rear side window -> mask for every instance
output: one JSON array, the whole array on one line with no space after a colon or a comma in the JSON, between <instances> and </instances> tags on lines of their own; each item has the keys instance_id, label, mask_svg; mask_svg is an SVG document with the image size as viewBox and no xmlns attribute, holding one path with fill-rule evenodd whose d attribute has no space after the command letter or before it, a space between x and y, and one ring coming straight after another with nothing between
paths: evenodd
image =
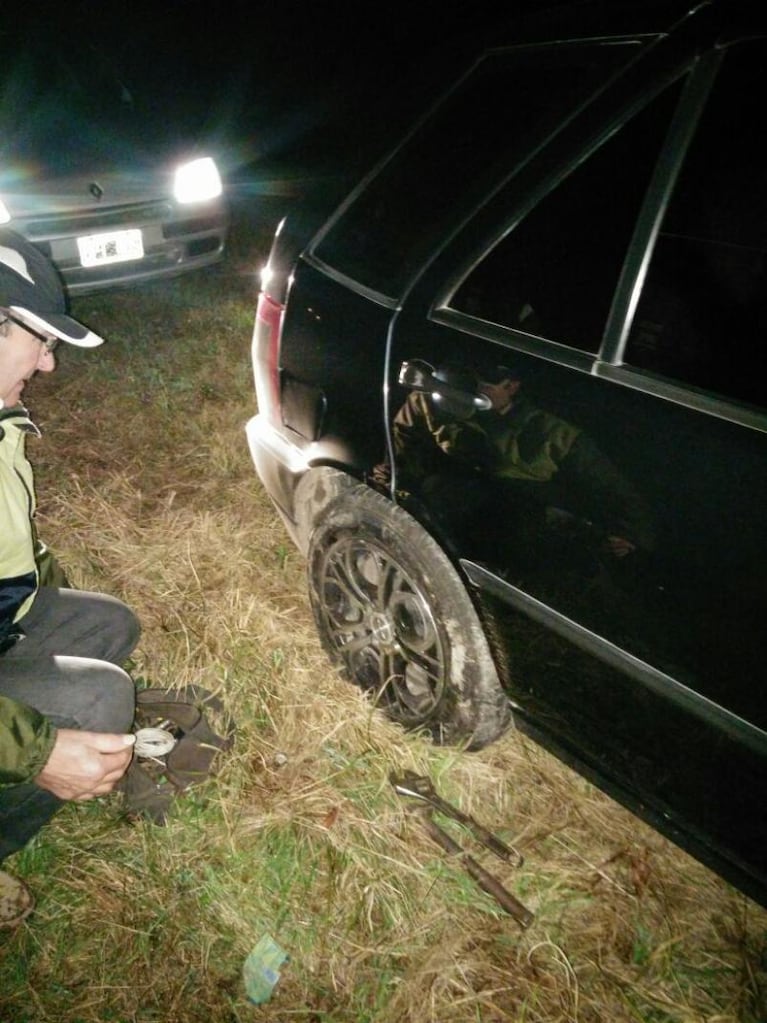
<instances>
[{"instance_id":1,"label":"rear side window","mask_svg":"<svg viewBox=\"0 0 767 1023\"><path fill-rule=\"evenodd\" d=\"M562 180L494 247L465 280L449 304L456 310L498 324L541 336L579 350L594 353L599 350L612 298L640 208L682 87L678 82L656 98Z\"/></svg>"},{"instance_id":2,"label":"rear side window","mask_svg":"<svg viewBox=\"0 0 767 1023\"><path fill-rule=\"evenodd\" d=\"M315 248L315 254L327 264L368 287L392 297L399 296L434 245L466 211L474 208L502 178L558 125L565 114L574 109L635 52L629 44L608 46L591 43L499 52L488 55L409 140L340 217Z\"/></svg>"},{"instance_id":3,"label":"rear side window","mask_svg":"<svg viewBox=\"0 0 767 1023\"><path fill-rule=\"evenodd\" d=\"M763 98L767 90L767 46L764 40L732 47L721 66L661 228L628 341L626 363L727 397L766 407L767 395L762 367L767 336L767 190L763 154Z\"/></svg>"}]
</instances>

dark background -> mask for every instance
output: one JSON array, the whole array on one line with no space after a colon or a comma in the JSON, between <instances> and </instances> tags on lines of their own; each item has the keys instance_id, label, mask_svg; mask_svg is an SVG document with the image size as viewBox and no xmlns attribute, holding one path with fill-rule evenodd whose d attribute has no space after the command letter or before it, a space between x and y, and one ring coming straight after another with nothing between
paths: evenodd
<instances>
[{"instance_id":1,"label":"dark background","mask_svg":"<svg viewBox=\"0 0 767 1023\"><path fill-rule=\"evenodd\" d=\"M215 155L224 175L230 200L252 207L257 202L310 200L321 209L331 209L485 47L517 40L533 16L547 18L550 11L580 11L592 4L587 0L554 3L550 0L475 0L471 4L441 0L394 0L387 4L325 0L228 0L181 0L163 5L140 0L70 0L53 7L15 10L0 22L2 49L18 53L45 40L68 59L82 56L109 67L129 89L141 131ZM95 91L98 77L85 74Z\"/></svg>"},{"instance_id":2,"label":"dark background","mask_svg":"<svg viewBox=\"0 0 767 1023\"><path fill-rule=\"evenodd\" d=\"M17 12L5 19L3 44L22 47L43 33L66 50L75 46L98 48L125 82L143 116L166 129L193 139L217 154L230 183L239 189L304 190L356 178L372 164L483 45L513 34L516 23L555 4L522 0L501 5L481 0L470 4L419 0L378 4L285 0L207 3L196 0L154 5L139 0L74 0L45 11Z\"/></svg>"}]
</instances>

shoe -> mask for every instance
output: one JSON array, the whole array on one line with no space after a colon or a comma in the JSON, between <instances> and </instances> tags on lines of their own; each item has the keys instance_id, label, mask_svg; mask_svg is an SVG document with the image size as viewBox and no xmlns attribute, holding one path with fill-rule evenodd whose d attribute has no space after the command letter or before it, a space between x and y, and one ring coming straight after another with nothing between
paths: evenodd
<instances>
[{"instance_id":1,"label":"shoe","mask_svg":"<svg viewBox=\"0 0 767 1023\"><path fill-rule=\"evenodd\" d=\"M29 889L23 882L0 869L0 929L14 927L30 914L34 906L34 899Z\"/></svg>"}]
</instances>

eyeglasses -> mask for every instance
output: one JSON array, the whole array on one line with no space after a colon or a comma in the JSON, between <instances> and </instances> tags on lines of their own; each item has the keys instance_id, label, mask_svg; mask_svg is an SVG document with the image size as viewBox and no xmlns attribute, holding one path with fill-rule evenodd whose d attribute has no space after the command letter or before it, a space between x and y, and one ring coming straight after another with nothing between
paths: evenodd
<instances>
[{"instance_id":1,"label":"eyeglasses","mask_svg":"<svg viewBox=\"0 0 767 1023\"><path fill-rule=\"evenodd\" d=\"M44 337L38 334L35 334L47 353L53 353L57 347L60 339L57 337ZM33 334L37 332L32 331Z\"/></svg>"},{"instance_id":2,"label":"eyeglasses","mask_svg":"<svg viewBox=\"0 0 767 1023\"><path fill-rule=\"evenodd\" d=\"M57 337L51 337L44 335L20 320L6 312L0 319L0 326L7 322L11 322L21 327L36 338L43 346L47 353L53 353L57 346L60 339Z\"/></svg>"}]
</instances>

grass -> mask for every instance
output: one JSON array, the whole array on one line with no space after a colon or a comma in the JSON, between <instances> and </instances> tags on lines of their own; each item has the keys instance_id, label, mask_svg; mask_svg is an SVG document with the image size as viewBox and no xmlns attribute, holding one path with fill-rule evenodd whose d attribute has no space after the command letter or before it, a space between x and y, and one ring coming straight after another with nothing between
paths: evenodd
<instances>
[{"instance_id":1,"label":"grass","mask_svg":"<svg viewBox=\"0 0 767 1023\"><path fill-rule=\"evenodd\" d=\"M178 802L166 828L124 820L118 797L68 807L9 865L35 889L38 911L14 933L0 933L0 1022L5 1023L283 1023L762 1023L767 1019L767 914L526 739L513 733L479 754L437 748L383 719L328 666L313 629L301 563L253 472L243 427L254 408L249 349L258 264L265 258L273 220L236 222L232 250L222 268L160 285L77 300L75 312L110 340L99 352L65 351L57 374L32 384L28 398L44 439L29 446L38 471L41 532L65 563L74 584L116 593L138 610L145 630L132 667L136 676L162 687L194 682L220 694L237 723L236 742L216 776ZM431 774L442 793L524 850L525 865L513 869L481 851L458 829L452 834L537 914L525 932L432 843L388 782L388 773L408 768ZM268 933L290 954L270 1003L255 1007L245 996L241 969L250 949Z\"/></svg>"}]
</instances>

